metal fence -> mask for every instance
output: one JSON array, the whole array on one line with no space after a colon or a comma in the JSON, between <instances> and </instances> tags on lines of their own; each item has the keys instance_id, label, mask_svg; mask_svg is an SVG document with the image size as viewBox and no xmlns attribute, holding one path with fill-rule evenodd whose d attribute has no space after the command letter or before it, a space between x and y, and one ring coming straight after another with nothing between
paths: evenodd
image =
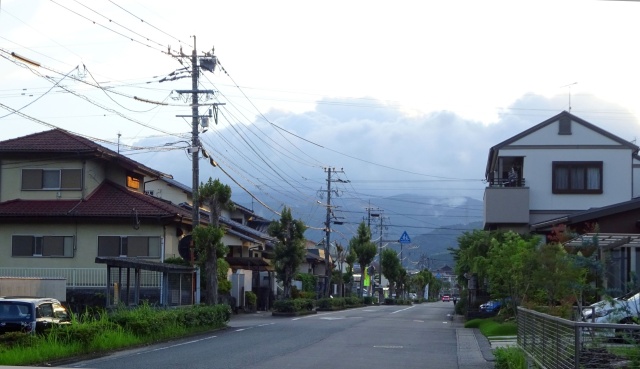
<instances>
[{"instance_id":1,"label":"metal fence","mask_svg":"<svg viewBox=\"0 0 640 369\"><path fill-rule=\"evenodd\" d=\"M7 277L28 277L51 278L66 278L67 288L91 288L106 287L106 283L107 273L106 268L0 268L0 276ZM162 273L157 272L142 270L140 272L141 287L156 288L161 286ZM120 284L126 281L126 271L120 275L116 272L111 274L110 284L120 281Z\"/></svg>"},{"instance_id":2,"label":"metal fence","mask_svg":"<svg viewBox=\"0 0 640 369\"><path fill-rule=\"evenodd\" d=\"M518 307L518 315L517 319L518 331L517 344L526 354L530 367L545 369L596 369L619 368L640 368L640 325L624 324L608 324L573 321Z\"/></svg>"}]
</instances>

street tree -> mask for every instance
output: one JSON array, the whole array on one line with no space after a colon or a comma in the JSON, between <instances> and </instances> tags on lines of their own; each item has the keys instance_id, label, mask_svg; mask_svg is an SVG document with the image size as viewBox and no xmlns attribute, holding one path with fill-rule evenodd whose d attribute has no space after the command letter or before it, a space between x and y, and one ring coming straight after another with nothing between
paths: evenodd
<instances>
[{"instance_id":1,"label":"street tree","mask_svg":"<svg viewBox=\"0 0 640 369\"><path fill-rule=\"evenodd\" d=\"M385 278L389 281L390 289L389 294L395 294L396 285L400 275L400 260L395 250L386 248L382 252L382 272Z\"/></svg>"},{"instance_id":2,"label":"street tree","mask_svg":"<svg viewBox=\"0 0 640 369\"><path fill-rule=\"evenodd\" d=\"M338 290L338 297L344 297L343 290L344 286L343 279L343 270L345 259L345 249L340 243L336 243L336 259L338 276L337 280Z\"/></svg>"},{"instance_id":3,"label":"street tree","mask_svg":"<svg viewBox=\"0 0 640 369\"><path fill-rule=\"evenodd\" d=\"M403 300L405 296L405 292L410 282L410 277L406 269L402 267L401 267L399 271L398 279L397 284L398 289L397 292L397 297L399 298L403 298Z\"/></svg>"},{"instance_id":4,"label":"street tree","mask_svg":"<svg viewBox=\"0 0 640 369\"><path fill-rule=\"evenodd\" d=\"M514 232L509 231L504 234L503 240L493 239L486 258L479 257L476 263L478 267L486 272L490 293L495 296L504 298L509 297L513 302L517 303L527 296L528 292L535 287L535 281L533 275L536 268L536 247L540 241L538 237L529 237L525 238ZM515 304L511 304L514 306L514 313L516 315Z\"/></svg>"},{"instance_id":5,"label":"street tree","mask_svg":"<svg viewBox=\"0 0 640 369\"><path fill-rule=\"evenodd\" d=\"M221 241L224 235L224 231L219 225L219 219L223 209L232 209L233 205L231 201L231 189L228 185L224 185L217 178L214 182L210 177L207 183L201 183L196 195L201 202L209 207L211 213L208 226L197 225L193 231L193 237L195 244L204 263L206 287L205 300L207 304L218 304L218 264L217 259L225 256L228 251L226 247Z\"/></svg>"},{"instance_id":6,"label":"street tree","mask_svg":"<svg viewBox=\"0 0 640 369\"><path fill-rule=\"evenodd\" d=\"M280 220L271 222L268 228L268 234L278 239L275 249L275 255L274 259L275 265L275 270L278 278L283 284L285 298L291 298L291 287L293 279L300 265L304 261L305 251L305 245L304 234L306 227L302 221L293 219L290 209L284 207Z\"/></svg>"},{"instance_id":7,"label":"street tree","mask_svg":"<svg viewBox=\"0 0 640 369\"><path fill-rule=\"evenodd\" d=\"M371 240L371 235L370 228L363 222L361 222L358 228L357 233L349 242L350 248L354 251L357 256L357 259L360 265L361 273L359 297L363 297L364 279L365 271L366 269L374 259L377 252L377 247Z\"/></svg>"},{"instance_id":8,"label":"street tree","mask_svg":"<svg viewBox=\"0 0 640 369\"><path fill-rule=\"evenodd\" d=\"M353 273L354 265L357 259L357 255L353 249L349 248L346 252L345 262L347 265L346 272L343 276L343 282L348 285L349 296L353 288Z\"/></svg>"}]
</instances>

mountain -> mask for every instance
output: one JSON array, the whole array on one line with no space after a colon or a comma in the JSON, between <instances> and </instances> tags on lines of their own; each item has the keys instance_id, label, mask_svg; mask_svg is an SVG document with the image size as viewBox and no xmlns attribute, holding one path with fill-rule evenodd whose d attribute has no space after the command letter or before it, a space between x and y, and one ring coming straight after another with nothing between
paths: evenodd
<instances>
[{"instance_id":1,"label":"mountain","mask_svg":"<svg viewBox=\"0 0 640 369\"><path fill-rule=\"evenodd\" d=\"M382 234L382 246L392 248L402 253L405 267L409 269L416 268L418 264L426 264L433 269L446 265L453 266L453 260L447 248L457 246L457 238L462 232L482 227L483 207L482 201L468 197L435 197L412 194L401 194L395 196L367 199L359 199L336 196L331 199L332 210L331 241L347 246L361 222L370 223L373 241L379 245ZM305 203L293 201L286 205L291 209L294 218L300 219L310 228L304 233L307 239L320 243L325 238L326 207L321 198L321 204ZM260 206L255 208L256 214L277 221L279 217ZM241 194L233 197L233 201L252 209L251 199ZM398 242L403 232L407 232L411 240L410 244L402 245ZM267 204L273 209L281 210L281 204Z\"/></svg>"}]
</instances>

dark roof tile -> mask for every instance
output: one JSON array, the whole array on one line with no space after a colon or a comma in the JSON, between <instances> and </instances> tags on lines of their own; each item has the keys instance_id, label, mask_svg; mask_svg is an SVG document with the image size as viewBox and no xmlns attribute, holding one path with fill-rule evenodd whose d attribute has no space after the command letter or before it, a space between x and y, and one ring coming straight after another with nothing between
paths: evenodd
<instances>
[{"instance_id":1,"label":"dark roof tile","mask_svg":"<svg viewBox=\"0 0 640 369\"><path fill-rule=\"evenodd\" d=\"M141 218L160 218L178 216L190 219L192 214L177 206L144 194L129 190L110 181L105 181L85 200L81 201L71 200L12 200L0 204L0 217L21 217L28 216L71 217L75 216L86 217L130 217L134 214Z\"/></svg>"}]
</instances>

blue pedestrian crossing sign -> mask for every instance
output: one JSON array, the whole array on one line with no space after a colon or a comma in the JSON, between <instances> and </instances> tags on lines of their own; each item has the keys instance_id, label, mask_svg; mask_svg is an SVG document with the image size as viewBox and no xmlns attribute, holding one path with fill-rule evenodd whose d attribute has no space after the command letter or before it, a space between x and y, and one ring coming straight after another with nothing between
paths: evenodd
<instances>
[{"instance_id":1,"label":"blue pedestrian crossing sign","mask_svg":"<svg viewBox=\"0 0 640 369\"><path fill-rule=\"evenodd\" d=\"M410 237L409 236L405 230L399 240L400 243L403 244L407 244L411 243Z\"/></svg>"}]
</instances>

